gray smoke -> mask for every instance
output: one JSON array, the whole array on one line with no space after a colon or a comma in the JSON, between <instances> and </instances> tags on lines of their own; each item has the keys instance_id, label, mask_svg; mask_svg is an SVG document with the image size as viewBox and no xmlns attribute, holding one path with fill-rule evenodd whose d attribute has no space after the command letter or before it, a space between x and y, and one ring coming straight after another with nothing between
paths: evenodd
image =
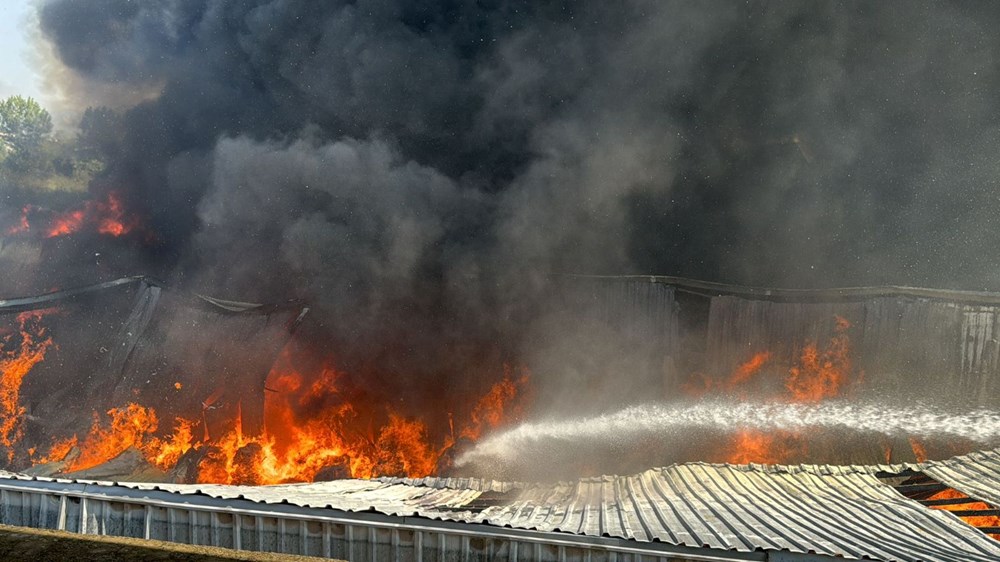
<instances>
[{"instance_id":1,"label":"gray smoke","mask_svg":"<svg viewBox=\"0 0 1000 562\"><path fill-rule=\"evenodd\" d=\"M996 94L1000 89L1000 7L993 3L909 2L521 2L305 1L261 0L245 2L50 0L40 5L41 30L73 80L129 92L139 101L124 109L126 141L118 144L113 167L93 188L125 190L130 204L147 212L160 238L156 256L166 276L183 285L256 299L305 298L316 305L322 329L346 361L453 382L452 374L526 346L517 336L539 310L538 289L551 272L669 274L748 284L796 286L898 284L1000 290L996 266L1000 123Z\"/></svg>"}]
</instances>

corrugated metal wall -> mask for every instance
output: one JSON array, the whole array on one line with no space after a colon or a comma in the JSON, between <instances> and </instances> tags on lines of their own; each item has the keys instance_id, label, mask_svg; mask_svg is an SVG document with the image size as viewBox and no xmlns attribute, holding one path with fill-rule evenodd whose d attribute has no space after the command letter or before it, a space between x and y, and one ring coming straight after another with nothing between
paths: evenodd
<instances>
[{"instance_id":1,"label":"corrugated metal wall","mask_svg":"<svg viewBox=\"0 0 1000 562\"><path fill-rule=\"evenodd\" d=\"M536 381L541 401L551 397L572 402L586 401L589 397L600 396L608 403L632 403L635 399L634 391L640 388L646 397L655 396L676 377L676 358L679 345L678 313L674 286L649 281L621 282L615 279L588 278L580 279L572 278L558 285L550 303L556 310L543 315L538 331L541 341L531 341L532 356L525 359L532 371L546 374L546 381L541 377ZM557 381L558 388L543 388L547 380ZM568 398L575 389L580 390L581 396Z\"/></svg>"},{"instance_id":2,"label":"corrugated metal wall","mask_svg":"<svg viewBox=\"0 0 1000 562\"><path fill-rule=\"evenodd\" d=\"M723 378L758 351L771 351L770 370L786 373L806 345L814 342L821 348L834 335L836 315L849 321L850 357L864 393L933 403L941 407L984 408L1000 406L1000 294L891 287L819 290L756 289L667 277L576 277L571 277L572 294L583 294L597 318L632 341L643 340L651 345L636 347L653 369L663 369L664 392L670 396L692 373L699 372Z\"/></svg>"},{"instance_id":3,"label":"corrugated metal wall","mask_svg":"<svg viewBox=\"0 0 1000 562\"><path fill-rule=\"evenodd\" d=\"M939 406L990 407L1000 404L998 362L1000 347L995 329L1000 308L992 305L976 305L907 297L876 297L857 302L810 303L765 301L731 296L718 296L711 299L707 339L708 372L722 377L757 351L770 350L778 369L790 366L807 343L816 342L821 348L833 335L836 314L852 323L846 333L851 343L851 359L861 386L859 392L934 403Z\"/></svg>"}]
</instances>

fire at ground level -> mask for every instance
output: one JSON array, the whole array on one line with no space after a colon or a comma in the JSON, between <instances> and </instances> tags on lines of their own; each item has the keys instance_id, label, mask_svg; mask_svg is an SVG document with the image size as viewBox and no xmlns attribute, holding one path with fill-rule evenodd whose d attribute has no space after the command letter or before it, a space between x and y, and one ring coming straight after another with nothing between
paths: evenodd
<instances>
[{"instance_id":1,"label":"fire at ground level","mask_svg":"<svg viewBox=\"0 0 1000 562\"><path fill-rule=\"evenodd\" d=\"M342 478L368 478L385 475L428 476L448 467L450 450L459 442L473 442L486 431L502 425L518 408L516 400L528 381L528 372L506 367L502 379L476 400L467 418L452 422L449 433L435 443L424 422L385 409L385 421L378 426L359 427L360 406L347 402L310 411L308 404L328 402L339 396L338 374L331 366L309 376L293 369L291 344L284 349L265 380L264 425L261 433L244 433L241 403L237 403L229 431L215 435L209 428L206 413L219 398L218 393L205 399L200 418L176 417L167 424L153 407L134 402L93 414L89 430L57 440L47 449L34 446L26 450L35 473L84 474L98 466L97 473L161 480L213 483L268 484ZM7 461L14 465L18 460L26 412L19 399L20 385L34 366L42 362L53 341L42 325L45 313L34 311L17 315L20 332L9 334L4 342L12 345L2 361L3 422L0 426L0 440L7 449ZM174 390L183 393L184 383L174 382Z\"/></svg>"},{"instance_id":2,"label":"fire at ground level","mask_svg":"<svg viewBox=\"0 0 1000 562\"><path fill-rule=\"evenodd\" d=\"M590 316L645 344L631 349L654 356L669 402L590 416L552 418L537 398L545 395L544 376L530 375L526 366L498 365L481 391L452 403L439 402L430 416L374 401L353 378L329 362L301 369L301 345L291 336L304 309L260 311L258 306L200 298L197 307L145 280L137 279L92 292L23 301L6 315L0 385L0 441L9 468L44 475L182 482L261 484L353 478L471 474L509 478L574 477L587 473L622 472L679 461L787 463L901 462L945 457L997 443L996 419L950 408L947 395L903 407L887 387L900 381L865 369L894 360L874 345L872 320L878 310L932 307L956 314L968 339L991 333L982 327L992 307L918 298L887 304L884 297L843 303L786 303L722 295L709 298L708 338L711 358L681 377L677 373L692 361L679 355L682 330L691 342L691 318L677 312L698 308L677 303L672 286L647 281L602 283L597 292L613 303L622 291L630 292L633 307L606 307ZM94 343L94 317L87 313L117 316L108 298L94 296L128 287L116 320L104 318L94 361L76 353ZM993 384L981 349L978 365L962 354L957 386ZM98 366L70 395L57 393L69 365L88 365ZM66 397L84 397L91 408L65 410ZM183 327L195 323L204 332L193 340ZM739 358L726 369L718 367L718 355ZM724 341L747 341L727 355ZM779 322L791 308L798 323ZM235 325L242 335L229 345ZM666 317L651 304L666 305ZM247 346L260 352L248 359ZM926 385L927 376L913 376Z\"/></svg>"},{"instance_id":3,"label":"fire at ground level","mask_svg":"<svg viewBox=\"0 0 1000 562\"><path fill-rule=\"evenodd\" d=\"M301 342L289 338L308 310L300 307L259 311L260 306L167 293L145 279L135 278L32 298L8 300L7 326L0 335L2 346L0 392L0 441L8 468L44 474L105 474L119 478L143 478L163 481L261 484L341 478L367 478L379 475L424 476L439 472L450 465L453 449L518 415L529 376L525 369L502 365L470 402L448 414L445 428L437 427L393 404L378 404L331 364L311 362L312 371L298 367ZM67 409L70 402L86 405Z\"/></svg>"}]
</instances>

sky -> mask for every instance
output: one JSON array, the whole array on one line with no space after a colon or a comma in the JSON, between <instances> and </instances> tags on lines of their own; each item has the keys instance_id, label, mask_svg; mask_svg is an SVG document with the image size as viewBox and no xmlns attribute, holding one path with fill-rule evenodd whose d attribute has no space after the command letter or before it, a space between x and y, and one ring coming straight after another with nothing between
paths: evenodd
<instances>
[{"instance_id":1,"label":"sky","mask_svg":"<svg viewBox=\"0 0 1000 562\"><path fill-rule=\"evenodd\" d=\"M3 54L0 58L0 97L5 98L12 95L22 95L37 98L41 97L41 80L31 69L31 50L29 36L33 0L1 0L0 5L0 50Z\"/></svg>"}]
</instances>

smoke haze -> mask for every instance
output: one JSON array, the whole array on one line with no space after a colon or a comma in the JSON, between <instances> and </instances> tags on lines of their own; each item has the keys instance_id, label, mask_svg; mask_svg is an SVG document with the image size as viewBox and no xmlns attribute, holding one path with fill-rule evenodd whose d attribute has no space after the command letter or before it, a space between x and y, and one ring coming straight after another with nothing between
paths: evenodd
<instances>
[{"instance_id":1,"label":"smoke haze","mask_svg":"<svg viewBox=\"0 0 1000 562\"><path fill-rule=\"evenodd\" d=\"M538 290L548 273L665 274L744 284L803 287L890 284L1000 290L997 217L1000 66L1000 8L993 3L909 2L471 2L353 1L153 2L48 0L39 6L40 28L61 69L53 79L83 92L79 104L122 108L125 140L115 146L110 170L91 187L95 192L115 189L151 218L158 274L179 285L250 300L306 299L345 362L442 381L471 364L496 363L495 349L532 347L508 336L539 312Z\"/></svg>"}]
</instances>

